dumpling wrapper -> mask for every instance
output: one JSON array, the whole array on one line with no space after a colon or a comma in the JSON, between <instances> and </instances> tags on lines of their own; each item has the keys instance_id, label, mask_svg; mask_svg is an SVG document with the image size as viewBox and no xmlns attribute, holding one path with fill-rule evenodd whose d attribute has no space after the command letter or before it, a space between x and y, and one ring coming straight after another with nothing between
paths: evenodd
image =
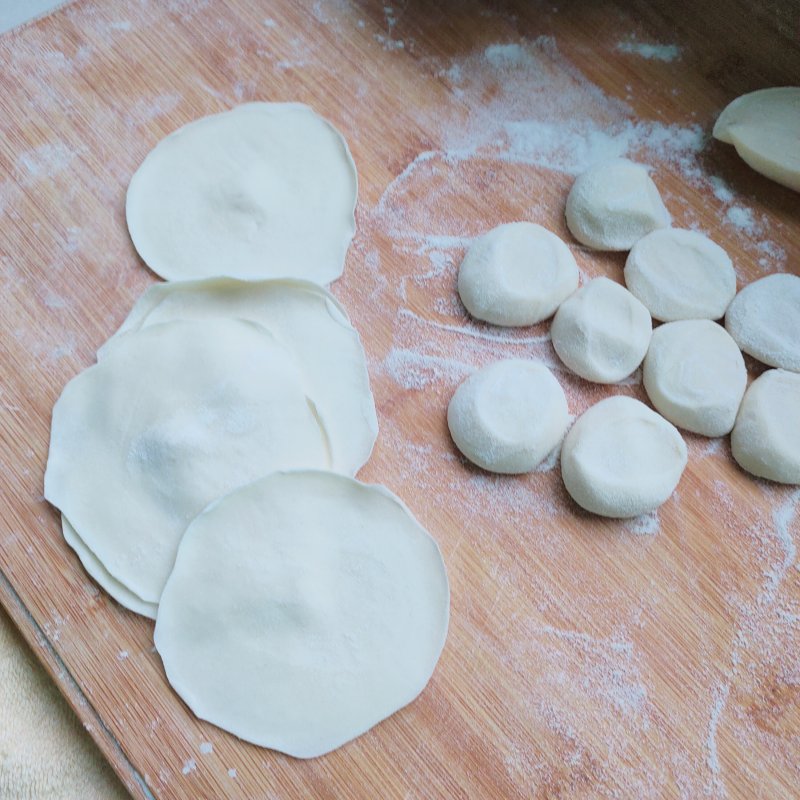
<instances>
[{"instance_id":1,"label":"dumpling wrapper","mask_svg":"<svg viewBox=\"0 0 800 800\"><path fill-rule=\"evenodd\" d=\"M355 231L357 172L345 140L333 126L304 104L254 102L191 122L160 141L148 155L133 176L127 192L126 215L129 232L138 253L152 270L168 280L185 280L224 275L246 279L274 277L302 277L324 285L342 274L346 252Z\"/></svg>"},{"instance_id":2,"label":"dumpling wrapper","mask_svg":"<svg viewBox=\"0 0 800 800\"><path fill-rule=\"evenodd\" d=\"M247 321L218 319L202 321L181 321L155 326L126 337L100 362L69 381L53 410L50 448L44 484L46 499L59 508L110 575L147 603L157 603L173 563L179 541L188 523L209 503L229 491L279 468L330 468L327 438L303 389L303 378L289 353L263 328Z\"/></svg>"},{"instance_id":3,"label":"dumpling wrapper","mask_svg":"<svg viewBox=\"0 0 800 800\"><path fill-rule=\"evenodd\" d=\"M117 333L99 349L98 359L102 360L124 334L156 324L182 319L240 318L255 322L266 328L295 358L306 379L306 392L314 403L329 438L333 470L353 476L368 459L377 436L378 424L363 348L358 334L351 324L344 309L328 291L309 281L279 279L249 282L223 278L213 278L208 280L161 283L149 287L138 300Z\"/></svg>"},{"instance_id":4,"label":"dumpling wrapper","mask_svg":"<svg viewBox=\"0 0 800 800\"><path fill-rule=\"evenodd\" d=\"M217 501L194 520L186 531L160 604L154 638L170 683L196 715L250 742L304 759L321 755L358 736L417 697L430 678L445 643L449 614L449 590L445 567L436 543L395 496L382 487L368 486L334 473L300 471L272 474Z\"/></svg>"}]
</instances>

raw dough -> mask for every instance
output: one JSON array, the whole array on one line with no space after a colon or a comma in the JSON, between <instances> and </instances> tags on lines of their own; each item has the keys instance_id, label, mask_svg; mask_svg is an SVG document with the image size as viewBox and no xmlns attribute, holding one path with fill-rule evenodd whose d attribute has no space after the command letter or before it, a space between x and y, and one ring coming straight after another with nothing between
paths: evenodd
<instances>
[{"instance_id":1,"label":"raw dough","mask_svg":"<svg viewBox=\"0 0 800 800\"><path fill-rule=\"evenodd\" d=\"M340 746L412 701L427 684L443 647L448 626L449 592L445 568L437 544L396 497L381 487L369 486L333 473L302 471L270 475L219 500L193 521L182 540L174 568L163 593L155 630L155 642L171 685L197 715L245 740L301 758L316 757Z\"/></svg>"},{"instance_id":2,"label":"raw dough","mask_svg":"<svg viewBox=\"0 0 800 800\"><path fill-rule=\"evenodd\" d=\"M305 105L294 103L248 103L232 110L193 121L165 138L152 150L131 179L126 206L128 228L137 251L151 270L171 281L224 275L239 278L300 277L322 284L335 280L342 273L346 252L355 230L354 212L357 193L357 173L345 140L330 124Z\"/></svg>"},{"instance_id":3,"label":"raw dough","mask_svg":"<svg viewBox=\"0 0 800 800\"><path fill-rule=\"evenodd\" d=\"M541 463L562 439L569 422L567 402L562 388L548 368L539 362L519 359L508 359L488 365L472 375L458 387L449 404L447 419L452 438L459 449L470 461L487 470L509 474L528 472Z\"/></svg>"},{"instance_id":4,"label":"raw dough","mask_svg":"<svg viewBox=\"0 0 800 800\"><path fill-rule=\"evenodd\" d=\"M800 372L800 277L789 274L773 274L755 281L742 289L731 302L725 318L725 327L742 350L767 365Z\"/></svg>"},{"instance_id":5,"label":"raw dough","mask_svg":"<svg viewBox=\"0 0 800 800\"><path fill-rule=\"evenodd\" d=\"M458 277L458 291L464 305L471 315L477 319L501 326L524 326L534 324L550 317L565 298L577 288L579 277L577 265L568 247L559 237L539 225L526 222L516 222L498 226L474 241L461 264Z\"/></svg>"},{"instance_id":6,"label":"raw dough","mask_svg":"<svg viewBox=\"0 0 800 800\"><path fill-rule=\"evenodd\" d=\"M766 371L752 383L745 394L731 437L732 455L742 468L754 475L781 483L800 484L800 374L779 369Z\"/></svg>"},{"instance_id":7,"label":"raw dough","mask_svg":"<svg viewBox=\"0 0 800 800\"><path fill-rule=\"evenodd\" d=\"M687 448L680 434L674 426L639 401L625 396L613 396L599 402L587 410L577 421L565 438L561 454L562 477L568 492L579 505L589 511L606 517L623 518L633 517L652 511L668 499L676 487L687 462Z\"/></svg>"},{"instance_id":8,"label":"raw dough","mask_svg":"<svg viewBox=\"0 0 800 800\"><path fill-rule=\"evenodd\" d=\"M266 328L295 358L306 379L306 392L313 401L330 441L333 470L352 475L368 460L377 435L378 425L364 353L359 336L338 301L326 290L308 281L288 280L244 281L219 278L204 280L154 284L141 296L115 336L99 350L99 360L119 341L120 335L152 325L180 319L240 318L255 322Z\"/></svg>"},{"instance_id":9,"label":"raw dough","mask_svg":"<svg viewBox=\"0 0 800 800\"><path fill-rule=\"evenodd\" d=\"M278 468L330 467L326 437L303 390L302 376L289 353L264 329L246 321L220 319L165 323L123 337L101 362L78 375L66 386L53 411L50 449L45 479L45 497L63 512L84 542L114 578L147 603L157 603L173 562L178 543L189 521L218 496Z\"/></svg>"},{"instance_id":10,"label":"raw dough","mask_svg":"<svg viewBox=\"0 0 800 800\"><path fill-rule=\"evenodd\" d=\"M742 96L727 105L713 128L713 136L719 140L734 145L739 156L755 170L771 179L796 191L800 191L800 87L775 87L756 91Z\"/></svg>"},{"instance_id":11,"label":"raw dough","mask_svg":"<svg viewBox=\"0 0 800 800\"><path fill-rule=\"evenodd\" d=\"M641 238L655 229L668 227L671 219L656 187L644 166L619 158L602 162L592 167L576 179L568 195L566 207L566 219L568 227L577 240L594 249L612 251L628 250Z\"/></svg>"},{"instance_id":12,"label":"raw dough","mask_svg":"<svg viewBox=\"0 0 800 800\"><path fill-rule=\"evenodd\" d=\"M622 286L603 276L592 280L564 302L556 314L551 327L552 343L557 354L570 369L587 380L602 383L614 383L628 376L639 366L647 351L652 331L651 317L644 305Z\"/></svg>"},{"instance_id":13,"label":"raw dough","mask_svg":"<svg viewBox=\"0 0 800 800\"><path fill-rule=\"evenodd\" d=\"M721 319L736 292L736 276L730 257L721 247L699 232L672 228L653 231L635 243L626 261L624 274L627 287L648 309L653 317L660 321L673 321L687 319Z\"/></svg>"},{"instance_id":14,"label":"raw dough","mask_svg":"<svg viewBox=\"0 0 800 800\"><path fill-rule=\"evenodd\" d=\"M649 398L657 411L674 424L689 431L712 437L723 436L732 430L747 383L747 373L743 357L737 345L723 327L709 320L685 320L665 324L655 329L643 367L643 382Z\"/></svg>"},{"instance_id":15,"label":"raw dough","mask_svg":"<svg viewBox=\"0 0 800 800\"><path fill-rule=\"evenodd\" d=\"M126 608L154 620L156 619L157 604L145 602L112 576L108 572L99 560L86 545L66 518L62 514L62 529L65 540L78 556L86 571L109 595Z\"/></svg>"}]
</instances>

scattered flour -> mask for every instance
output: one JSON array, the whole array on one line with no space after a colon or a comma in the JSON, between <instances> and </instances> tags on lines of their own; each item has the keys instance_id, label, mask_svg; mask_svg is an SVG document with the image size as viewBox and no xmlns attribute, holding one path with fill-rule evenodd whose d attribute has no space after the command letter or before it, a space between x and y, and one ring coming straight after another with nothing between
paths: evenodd
<instances>
[{"instance_id":1,"label":"scattered flour","mask_svg":"<svg viewBox=\"0 0 800 800\"><path fill-rule=\"evenodd\" d=\"M197 770L197 764L194 758L188 758L184 763L181 771L183 775L188 775L193 772Z\"/></svg>"},{"instance_id":2,"label":"scattered flour","mask_svg":"<svg viewBox=\"0 0 800 800\"><path fill-rule=\"evenodd\" d=\"M656 60L664 62L672 62L678 59L681 54L681 49L676 45L651 44L639 42L633 39L617 43L616 50L624 53L636 55L649 60Z\"/></svg>"},{"instance_id":3,"label":"scattered flour","mask_svg":"<svg viewBox=\"0 0 800 800\"><path fill-rule=\"evenodd\" d=\"M210 742L201 742L199 746L199 752L205 755L213 753L213 744Z\"/></svg>"}]
</instances>

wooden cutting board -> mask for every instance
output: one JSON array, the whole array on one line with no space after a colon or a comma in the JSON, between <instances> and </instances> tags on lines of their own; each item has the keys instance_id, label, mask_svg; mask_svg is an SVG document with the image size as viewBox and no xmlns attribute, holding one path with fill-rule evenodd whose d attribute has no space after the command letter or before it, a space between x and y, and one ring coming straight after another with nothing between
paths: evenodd
<instances>
[{"instance_id":1,"label":"wooden cutting board","mask_svg":"<svg viewBox=\"0 0 800 800\"><path fill-rule=\"evenodd\" d=\"M800 197L756 175L709 135L716 114L735 96L760 87L796 83L800 74L799 3L469 3L247 2L79 0L40 22L0 37L0 269L2 493L0 599L135 798L518 798L797 797L800 792L800 492L752 479L734 466L727 441L687 436L691 459L675 496L653 516L627 523L600 520L580 511L563 491L557 466L519 478L494 477L471 468L456 454L447 434L444 410L455 386L474 367L507 356L538 357L559 369L544 324L522 332L477 325L467 318L455 298L455 271L468 239L500 222L529 218L569 239L562 208L573 174L597 154L628 154L649 164L677 225L700 228L731 253L742 285L765 273L800 268ZM349 140L360 175L358 230L343 278L333 285L364 340L382 428L375 453L359 477L397 491L441 545L452 584L452 620L447 646L431 682L418 701L330 756L303 762L248 745L193 717L168 687L152 641L152 623L123 610L97 589L61 538L57 513L41 499L51 408L66 382L87 365L154 277L138 259L125 232L124 193L132 172L161 137L190 120L252 99L307 102L337 125ZM590 385L559 370L574 415L613 392L645 398L638 377L614 388ZM572 244L584 275L620 277L625 255L597 255Z\"/></svg>"}]
</instances>

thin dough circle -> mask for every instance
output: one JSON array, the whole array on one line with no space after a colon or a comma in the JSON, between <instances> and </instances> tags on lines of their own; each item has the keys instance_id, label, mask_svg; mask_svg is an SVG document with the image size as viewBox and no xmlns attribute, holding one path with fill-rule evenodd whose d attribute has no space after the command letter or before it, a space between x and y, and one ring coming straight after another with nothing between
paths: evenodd
<instances>
[{"instance_id":1,"label":"thin dough circle","mask_svg":"<svg viewBox=\"0 0 800 800\"><path fill-rule=\"evenodd\" d=\"M160 141L134 173L127 192L126 213L129 232L138 253L152 270L168 280L185 280L223 275L246 279L277 277L305 278L324 285L342 274L346 252L355 230L354 212L357 193L357 174L347 144L337 129L306 106L298 103L258 103L248 104L191 122Z\"/></svg>"},{"instance_id":2,"label":"thin dough circle","mask_svg":"<svg viewBox=\"0 0 800 800\"><path fill-rule=\"evenodd\" d=\"M743 288L731 302L725 317L725 326L742 351L752 356L767 365L800 373L800 277L790 274L773 274L757 280Z\"/></svg>"},{"instance_id":3,"label":"thin dough circle","mask_svg":"<svg viewBox=\"0 0 800 800\"><path fill-rule=\"evenodd\" d=\"M648 308L654 319L666 322L687 319L721 319L736 292L736 275L730 258L723 248L699 232L672 228L667 228L651 232L635 243L628 256L624 271L627 288Z\"/></svg>"},{"instance_id":4,"label":"thin dough circle","mask_svg":"<svg viewBox=\"0 0 800 800\"><path fill-rule=\"evenodd\" d=\"M613 396L598 402L582 415L565 437L561 455L562 477L567 491L581 507L598 515L615 518L628 518L652 511L668 499L676 487L687 462L687 448L680 434L674 426L639 401L625 396Z\"/></svg>"},{"instance_id":5,"label":"thin dough circle","mask_svg":"<svg viewBox=\"0 0 800 800\"><path fill-rule=\"evenodd\" d=\"M655 229L667 227L670 223L670 217L656 186L643 166L622 158L600 162L577 177L569 192L566 205L566 219L568 227L577 240L591 248L607 251L629 250L638 240Z\"/></svg>"},{"instance_id":6,"label":"thin dough circle","mask_svg":"<svg viewBox=\"0 0 800 800\"><path fill-rule=\"evenodd\" d=\"M602 383L615 383L630 375L640 364L647 351L652 332L652 322L648 310L627 289L604 276L592 280L567 299L557 311L551 327L552 342L556 352L567 367L586 380Z\"/></svg>"},{"instance_id":7,"label":"thin dough circle","mask_svg":"<svg viewBox=\"0 0 800 800\"><path fill-rule=\"evenodd\" d=\"M301 758L317 757L351 740L413 700L426 686L445 643L449 612L449 592L446 572L438 546L398 499L382 487L369 486L333 473L301 471L272 474L223 498L200 514L187 529L161 600L154 637L170 683L196 715L248 741Z\"/></svg>"},{"instance_id":8,"label":"thin dough circle","mask_svg":"<svg viewBox=\"0 0 800 800\"><path fill-rule=\"evenodd\" d=\"M368 460L377 436L378 424L363 348L358 333L351 324L344 309L330 292L309 281L282 279L254 281L218 278L196 281L185 281L154 284L143 293L116 334L98 352L99 361L127 333L174 320L228 318L245 319L262 325L293 355L306 380L306 393L314 403L329 439L333 470L352 475Z\"/></svg>"},{"instance_id":9,"label":"thin dough circle","mask_svg":"<svg viewBox=\"0 0 800 800\"><path fill-rule=\"evenodd\" d=\"M516 222L499 225L474 241L468 250L459 269L458 290L462 302L471 315L477 319L501 326L521 326L532 325L550 317L565 298L577 288L579 277L577 265L568 247L559 237L541 226L527 222Z\"/></svg>"},{"instance_id":10,"label":"thin dough circle","mask_svg":"<svg viewBox=\"0 0 800 800\"><path fill-rule=\"evenodd\" d=\"M278 468L330 467L326 437L303 390L302 377L291 356L262 327L241 320L219 320L169 322L123 337L103 360L70 380L54 407L44 496L64 513L86 545L114 578L146 602L157 604L185 527L207 504L222 494Z\"/></svg>"},{"instance_id":11,"label":"thin dough circle","mask_svg":"<svg viewBox=\"0 0 800 800\"><path fill-rule=\"evenodd\" d=\"M800 484L800 374L783 370L767 370L750 385L743 399L731 437L732 455L741 467L753 475L786 484Z\"/></svg>"},{"instance_id":12,"label":"thin dough circle","mask_svg":"<svg viewBox=\"0 0 800 800\"><path fill-rule=\"evenodd\" d=\"M655 330L643 366L643 383L651 402L658 412L675 425L692 432L711 437L723 436L732 430L747 383L747 373L743 357L737 345L723 327L709 320L683 320L662 325Z\"/></svg>"},{"instance_id":13,"label":"thin dough circle","mask_svg":"<svg viewBox=\"0 0 800 800\"><path fill-rule=\"evenodd\" d=\"M528 472L541 463L562 439L569 422L569 413L563 389L547 367L534 360L508 359L485 366L460 385L450 401L447 415L448 425L453 439L459 449L470 461L487 470L499 473L514 474Z\"/></svg>"}]
</instances>

